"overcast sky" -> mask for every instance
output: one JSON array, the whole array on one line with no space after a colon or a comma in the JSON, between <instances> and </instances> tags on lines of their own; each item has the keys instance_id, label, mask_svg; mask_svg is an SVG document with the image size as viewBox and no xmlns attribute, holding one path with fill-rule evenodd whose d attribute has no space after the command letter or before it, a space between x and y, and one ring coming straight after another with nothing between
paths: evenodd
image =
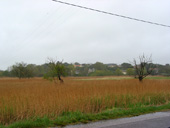
<instances>
[{"instance_id":1,"label":"overcast sky","mask_svg":"<svg viewBox=\"0 0 170 128\"><path fill-rule=\"evenodd\" d=\"M98 61L105 63L115 63L119 64L131 61L144 53L147 57L152 54L152 59L154 63L165 64L170 62L170 28L163 27L144 23L113 16L95 12L73 7L55 2L51 0L0 0L0 69L4 70L17 62L22 62L36 64L42 64L46 62L47 57L57 58L66 62L72 63L76 62L83 63L94 63ZM101 10L136 18L155 22L170 25L170 0L61 0L68 2Z\"/></svg>"}]
</instances>

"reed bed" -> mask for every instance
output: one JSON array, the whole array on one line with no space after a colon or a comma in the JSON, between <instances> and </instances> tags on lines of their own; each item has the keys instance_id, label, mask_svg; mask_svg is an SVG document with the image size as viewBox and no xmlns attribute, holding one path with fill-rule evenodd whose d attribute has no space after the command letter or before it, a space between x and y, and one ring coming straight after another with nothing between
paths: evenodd
<instances>
[{"instance_id":1,"label":"reed bed","mask_svg":"<svg viewBox=\"0 0 170 128\"><path fill-rule=\"evenodd\" d=\"M121 80L91 80L87 81L79 80L75 80L75 78L65 78L64 84L57 83L59 84L55 85L54 83L41 79L43 78L25 79L21 79L21 80L9 78L0 79L0 124L8 124L16 121L28 119L33 119L37 117L42 117L46 116L49 118L54 119L58 116L63 114L67 112L72 112L79 111L85 113L97 113L107 109L118 108L129 109L127 108L146 106L156 105L160 105L165 104L170 102L170 80L145 80L141 83L137 80L133 79Z\"/></svg>"}]
</instances>

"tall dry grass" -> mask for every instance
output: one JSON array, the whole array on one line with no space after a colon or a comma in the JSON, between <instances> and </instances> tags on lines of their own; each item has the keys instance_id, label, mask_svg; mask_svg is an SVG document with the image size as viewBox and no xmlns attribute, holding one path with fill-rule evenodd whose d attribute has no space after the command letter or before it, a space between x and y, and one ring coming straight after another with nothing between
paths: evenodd
<instances>
[{"instance_id":1,"label":"tall dry grass","mask_svg":"<svg viewBox=\"0 0 170 128\"><path fill-rule=\"evenodd\" d=\"M168 103L170 100L170 80L146 80L145 79L143 83L139 83L138 80L98 80L88 81L74 80L71 78L66 78L64 84L60 84L56 85L48 81L44 80L40 78L17 80L19 79L4 78L6 79L0 79L0 123L5 124L20 120L46 116L50 118L55 118L60 115L64 112L73 111L79 111L87 113L94 113L99 112L103 110L115 107L122 108L126 108L138 106L143 105L159 105Z\"/></svg>"}]
</instances>

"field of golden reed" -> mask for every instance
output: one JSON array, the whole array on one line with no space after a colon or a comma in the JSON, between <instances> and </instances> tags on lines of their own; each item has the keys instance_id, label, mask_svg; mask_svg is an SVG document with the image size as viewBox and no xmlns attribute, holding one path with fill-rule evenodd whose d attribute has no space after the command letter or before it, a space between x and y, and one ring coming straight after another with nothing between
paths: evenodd
<instances>
[{"instance_id":1,"label":"field of golden reed","mask_svg":"<svg viewBox=\"0 0 170 128\"><path fill-rule=\"evenodd\" d=\"M131 107L145 106L150 105L158 105L165 104L170 102L170 80L151 80L145 79L142 83L135 79L129 79L111 80L107 79L99 80L82 80L79 78L64 78L64 84L59 83L56 85L52 82L45 80L41 78L25 79L20 80L16 78L1 78L0 81L0 124L8 124L19 120L30 119L37 117L42 117L46 116L53 119L65 112L72 111L70 112L79 111L86 113L95 113L100 112L107 109L116 108L123 108L127 109Z\"/></svg>"}]
</instances>

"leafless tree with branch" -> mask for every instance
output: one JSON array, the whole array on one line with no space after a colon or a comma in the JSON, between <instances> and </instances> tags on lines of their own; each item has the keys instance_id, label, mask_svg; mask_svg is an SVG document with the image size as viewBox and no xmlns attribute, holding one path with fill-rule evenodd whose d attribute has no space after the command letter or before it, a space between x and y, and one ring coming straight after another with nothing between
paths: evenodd
<instances>
[{"instance_id":1,"label":"leafless tree with branch","mask_svg":"<svg viewBox=\"0 0 170 128\"><path fill-rule=\"evenodd\" d=\"M148 57L147 58L144 54L141 56L139 56L139 64L137 64L137 60L135 59L133 60L135 71L135 77L139 79L139 80L141 83L143 79L152 73L153 69L154 71L152 60L152 56Z\"/></svg>"}]
</instances>

